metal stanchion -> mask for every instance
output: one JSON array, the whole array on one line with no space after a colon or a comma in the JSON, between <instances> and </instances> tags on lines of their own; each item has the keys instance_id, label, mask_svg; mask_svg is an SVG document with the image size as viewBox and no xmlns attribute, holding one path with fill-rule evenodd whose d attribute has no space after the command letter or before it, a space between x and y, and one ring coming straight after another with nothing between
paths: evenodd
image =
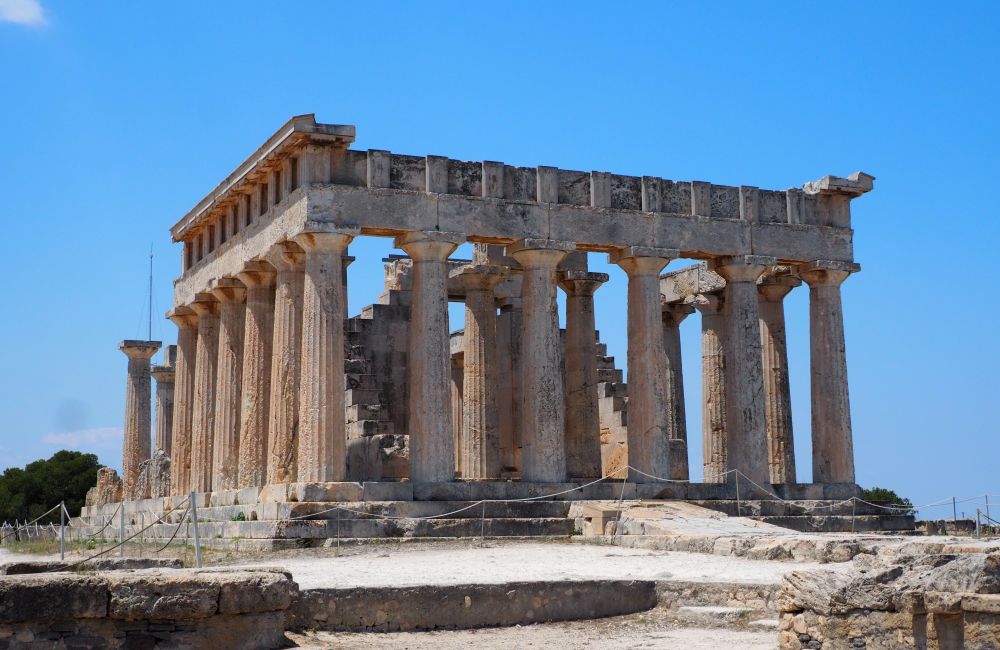
<instances>
[{"instance_id":1,"label":"metal stanchion","mask_svg":"<svg viewBox=\"0 0 1000 650\"><path fill-rule=\"evenodd\" d=\"M60 507L60 561L65 561L65 509L64 502L61 502Z\"/></svg>"},{"instance_id":2,"label":"metal stanchion","mask_svg":"<svg viewBox=\"0 0 1000 650\"><path fill-rule=\"evenodd\" d=\"M190 498L192 520L194 532L195 558L196 567L201 568L202 566L202 562L200 544L200 539L197 514L197 508L196 504L195 493L191 491Z\"/></svg>"},{"instance_id":3,"label":"metal stanchion","mask_svg":"<svg viewBox=\"0 0 1000 650\"><path fill-rule=\"evenodd\" d=\"M119 550L120 558L125 559L125 513L124 500L120 509L119 528Z\"/></svg>"}]
</instances>

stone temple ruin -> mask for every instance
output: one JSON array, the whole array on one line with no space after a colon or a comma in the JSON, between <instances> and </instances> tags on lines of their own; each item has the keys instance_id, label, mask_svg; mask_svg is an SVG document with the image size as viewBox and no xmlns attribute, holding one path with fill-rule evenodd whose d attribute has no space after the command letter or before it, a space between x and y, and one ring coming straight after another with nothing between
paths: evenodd
<instances>
[{"instance_id":1,"label":"stone temple ruin","mask_svg":"<svg viewBox=\"0 0 1000 650\"><path fill-rule=\"evenodd\" d=\"M634 498L730 499L734 484L753 481L788 499L837 499L856 495L840 284L854 271L850 202L872 189L873 177L860 172L845 178L830 176L782 191L558 169L353 150L354 126L319 124L308 114L288 121L172 228L173 240L182 244L182 267L169 317L178 327L177 347L168 347L163 366L149 367L159 342L124 341L120 348L129 357L122 492L124 501L155 499L161 512L193 491L208 505L228 506L316 501L450 501L535 495L582 485L602 476L617 478L560 498L618 498L619 490ZM782 300L803 282L810 287L813 484L796 482ZM702 318L704 483L682 483L689 475L678 324L697 308ZM595 331L594 296L608 276L587 270L586 252L602 252L627 273L628 385ZM384 294L357 317L346 313L351 241L363 236L390 237L405 254L386 258ZM105 471L85 510L96 515L115 493L116 475ZM448 332L448 301L465 302L465 331ZM669 260L681 257L702 260L694 266L661 275ZM476 244L471 261L448 257L465 241ZM566 292L565 332L559 328L556 295ZM151 435L151 374L156 380L155 437Z\"/></svg>"}]
</instances>

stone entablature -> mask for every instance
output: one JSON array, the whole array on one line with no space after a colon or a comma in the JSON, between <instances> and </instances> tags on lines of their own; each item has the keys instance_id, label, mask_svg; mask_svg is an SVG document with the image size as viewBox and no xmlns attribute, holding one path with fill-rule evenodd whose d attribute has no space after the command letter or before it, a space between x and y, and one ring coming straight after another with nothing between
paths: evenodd
<instances>
[{"instance_id":1,"label":"stone entablature","mask_svg":"<svg viewBox=\"0 0 1000 650\"><path fill-rule=\"evenodd\" d=\"M270 246L301 231L306 222L355 227L361 235L396 236L412 231L435 230L465 234L467 241L504 244L527 238L573 241L578 249L609 252L625 246L649 246L676 249L685 257L704 258L728 255L766 255L791 264L820 260L853 261L849 201L871 189L873 177L859 172L847 178L828 176L797 189L775 191L746 186L738 187L542 167L514 167L495 162L465 162L438 156L406 156L378 150L358 151L347 149L354 136L354 127L317 124L311 114L294 118L171 229L175 241L185 242L184 272L177 284L176 303L186 304L224 269L256 258L258 246Z\"/></svg>"}]
</instances>

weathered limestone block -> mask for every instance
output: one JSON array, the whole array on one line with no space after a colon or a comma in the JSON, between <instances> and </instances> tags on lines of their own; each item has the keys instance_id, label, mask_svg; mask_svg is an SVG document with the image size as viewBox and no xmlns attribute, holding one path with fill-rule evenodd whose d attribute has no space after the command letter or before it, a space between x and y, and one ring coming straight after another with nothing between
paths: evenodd
<instances>
[{"instance_id":1,"label":"weathered limestone block","mask_svg":"<svg viewBox=\"0 0 1000 650\"><path fill-rule=\"evenodd\" d=\"M109 592L106 580L100 577L76 574L61 574L57 580L48 574L35 575L19 575L4 577L0 582L0 631L8 624L35 619L102 618L108 615Z\"/></svg>"},{"instance_id":2,"label":"weathered limestone block","mask_svg":"<svg viewBox=\"0 0 1000 650\"><path fill-rule=\"evenodd\" d=\"M153 457L140 465L140 472L137 487L137 499L144 499L165 497L171 495L171 459L163 450L158 449L153 452Z\"/></svg>"},{"instance_id":3,"label":"weathered limestone block","mask_svg":"<svg viewBox=\"0 0 1000 650\"><path fill-rule=\"evenodd\" d=\"M95 500L95 505L102 505L110 503L116 503L122 501L123 491L122 482L118 475L117 471L108 467L102 467L98 471Z\"/></svg>"}]
</instances>

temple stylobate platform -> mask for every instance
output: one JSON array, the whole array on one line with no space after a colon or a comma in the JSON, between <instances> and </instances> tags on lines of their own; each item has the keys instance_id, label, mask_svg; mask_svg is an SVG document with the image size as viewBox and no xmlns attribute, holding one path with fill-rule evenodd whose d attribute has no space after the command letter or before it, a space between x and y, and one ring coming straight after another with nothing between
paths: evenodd
<instances>
[{"instance_id":1,"label":"temple stylobate platform","mask_svg":"<svg viewBox=\"0 0 1000 650\"><path fill-rule=\"evenodd\" d=\"M737 476L791 498L842 498L856 494L840 285L854 271L850 201L872 189L873 177L859 172L844 178L829 176L787 191L568 170L351 149L355 127L321 124L310 115L292 118L171 229L182 247L182 267L169 317L178 326L178 343L157 398L156 445L169 455L126 459L129 477L143 460L148 473L169 474L169 482L125 478L124 500L204 493L281 502L285 492L309 485L344 486L367 486L391 500L476 500L570 491L604 476L641 498L727 498ZM810 289L813 486L796 482L782 300L804 282ZM704 485L690 484L678 324L696 309L702 317ZM587 269L586 252L602 252L627 275L628 384L595 330L594 303L607 276ZM364 236L389 237L404 254L386 259L385 290L378 302L351 318L346 311L351 241ZM462 301L466 309L464 331L448 331L448 301ZM663 274L664 267L679 256L703 261L682 271ZM579 492L578 498L603 498L608 481ZM451 259L458 245L475 243L472 260ZM558 290L566 292L566 329L559 329ZM135 491L155 482L161 493ZM131 444L126 455L149 447Z\"/></svg>"}]
</instances>

